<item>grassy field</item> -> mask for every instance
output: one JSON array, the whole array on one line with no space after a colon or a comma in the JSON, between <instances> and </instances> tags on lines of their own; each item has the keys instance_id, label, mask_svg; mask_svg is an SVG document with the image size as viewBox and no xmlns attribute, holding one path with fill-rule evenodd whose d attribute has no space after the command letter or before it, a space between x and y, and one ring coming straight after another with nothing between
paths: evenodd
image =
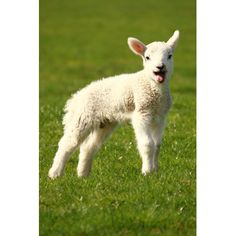
<instances>
[{"instance_id":1,"label":"grassy field","mask_svg":"<svg viewBox=\"0 0 236 236\"><path fill-rule=\"evenodd\" d=\"M148 0L124 0L114 1L102 0L98 1L92 0L81 1L75 0L40 0L40 180L40 235L44 236L117 235L137 235L188 236L196 235L196 105L195 88L196 84L195 57L195 1L191 0L166 1ZM62 127L61 123L63 106L70 95L90 82L99 78L122 73L134 72L142 68L141 59L130 51L127 45L127 37L134 36L147 43L157 40L167 40L172 34L175 29L179 29L181 34L180 41L175 53L175 70L171 82L173 105L168 117L168 121L160 156L160 167L159 172L145 177L141 175L141 161L136 148L134 136L131 126L127 125L118 128L111 138L103 147L95 158L91 176L86 179L78 179L76 172L78 151L67 165L65 174L62 178L52 181L47 178L47 173L57 148L57 144L62 134Z\"/></svg>"}]
</instances>

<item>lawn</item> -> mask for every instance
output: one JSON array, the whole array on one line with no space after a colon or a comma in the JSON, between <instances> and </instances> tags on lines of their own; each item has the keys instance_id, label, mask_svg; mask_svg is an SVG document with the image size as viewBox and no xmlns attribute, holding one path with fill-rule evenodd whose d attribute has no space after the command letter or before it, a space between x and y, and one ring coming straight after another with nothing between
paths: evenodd
<instances>
[{"instance_id":1,"label":"lawn","mask_svg":"<svg viewBox=\"0 0 236 236\"><path fill-rule=\"evenodd\" d=\"M44 236L117 235L134 235L189 236L196 235L196 49L195 32L196 28L195 1L191 0L168 1L148 0L124 0L114 1L102 0L98 1L92 0L81 1L75 0L40 0L40 154L40 194L40 235ZM145 177L141 175L141 161L136 148L134 134L132 128L129 124L119 127L95 158L91 175L86 179L78 179L76 172L78 151L74 155L67 165L64 177L52 181L48 179L47 174L57 148L57 144L62 134L63 128L61 123L63 114L63 108L66 101L72 94L92 81L104 77L116 74L134 72L142 68L141 59L130 51L127 45L127 37L134 36L147 43L157 40L165 41L170 37L176 28L181 32L179 44L174 55L175 63L175 70L170 83L173 100L173 105L169 114L159 161L160 165L159 172Z\"/></svg>"}]
</instances>

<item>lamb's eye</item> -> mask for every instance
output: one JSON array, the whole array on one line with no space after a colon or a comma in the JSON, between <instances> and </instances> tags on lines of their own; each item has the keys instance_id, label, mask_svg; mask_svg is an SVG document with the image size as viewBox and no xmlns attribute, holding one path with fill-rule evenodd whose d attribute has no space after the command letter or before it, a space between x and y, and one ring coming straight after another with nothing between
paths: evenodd
<instances>
[{"instance_id":1,"label":"lamb's eye","mask_svg":"<svg viewBox=\"0 0 236 236\"><path fill-rule=\"evenodd\" d=\"M150 57L148 56L144 57L147 59L145 60L150 60Z\"/></svg>"},{"instance_id":2,"label":"lamb's eye","mask_svg":"<svg viewBox=\"0 0 236 236\"><path fill-rule=\"evenodd\" d=\"M168 54L168 59L171 59L172 58L172 54L170 54L169 56Z\"/></svg>"}]
</instances>

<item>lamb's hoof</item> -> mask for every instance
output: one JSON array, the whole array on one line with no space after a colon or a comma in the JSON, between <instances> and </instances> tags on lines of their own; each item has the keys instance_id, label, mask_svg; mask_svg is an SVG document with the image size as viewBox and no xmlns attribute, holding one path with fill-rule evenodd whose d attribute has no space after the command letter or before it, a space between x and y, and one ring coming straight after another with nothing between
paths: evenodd
<instances>
[{"instance_id":1,"label":"lamb's hoof","mask_svg":"<svg viewBox=\"0 0 236 236\"><path fill-rule=\"evenodd\" d=\"M80 171L77 170L77 174L79 178L85 178L89 176L90 172Z\"/></svg>"},{"instance_id":2,"label":"lamb's hoof","mask_svg":"<svg viewBox=\"0 0 236 236\"><path fill-rule=\"evenodd\" d=\"M142 170L142 174L145 176L149 175L153 170L148 169L146 170Z\"/></svg>"},{"instance_id":3,"label":"lamb's hoof","mask_svg":"<svg viewBox=\"0 0 236 236\"><path fill-rule=\"evenodd\" d=\"M50 168L52 169L49 170L48 177L51 179L55 179L63 174L62 172L57 169Z\"/></svg>"}]
</instances>

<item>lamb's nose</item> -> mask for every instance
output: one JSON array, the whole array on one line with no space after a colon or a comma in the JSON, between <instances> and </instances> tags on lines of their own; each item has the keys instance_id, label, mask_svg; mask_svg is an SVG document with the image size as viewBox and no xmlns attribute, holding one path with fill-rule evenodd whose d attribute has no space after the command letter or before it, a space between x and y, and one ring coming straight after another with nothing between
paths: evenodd
<instances>
[{"instance_id":1,"label":"lamb's nose","mask_svg":"<svg viewBox=\"0 0 236 236\"><path fill-rule=\"evenodd\" d=\"M156 68L160 70L163 70L165 66L164 66L163 62L162 64L158 65Z\"/></svg>"}]
</instances>

